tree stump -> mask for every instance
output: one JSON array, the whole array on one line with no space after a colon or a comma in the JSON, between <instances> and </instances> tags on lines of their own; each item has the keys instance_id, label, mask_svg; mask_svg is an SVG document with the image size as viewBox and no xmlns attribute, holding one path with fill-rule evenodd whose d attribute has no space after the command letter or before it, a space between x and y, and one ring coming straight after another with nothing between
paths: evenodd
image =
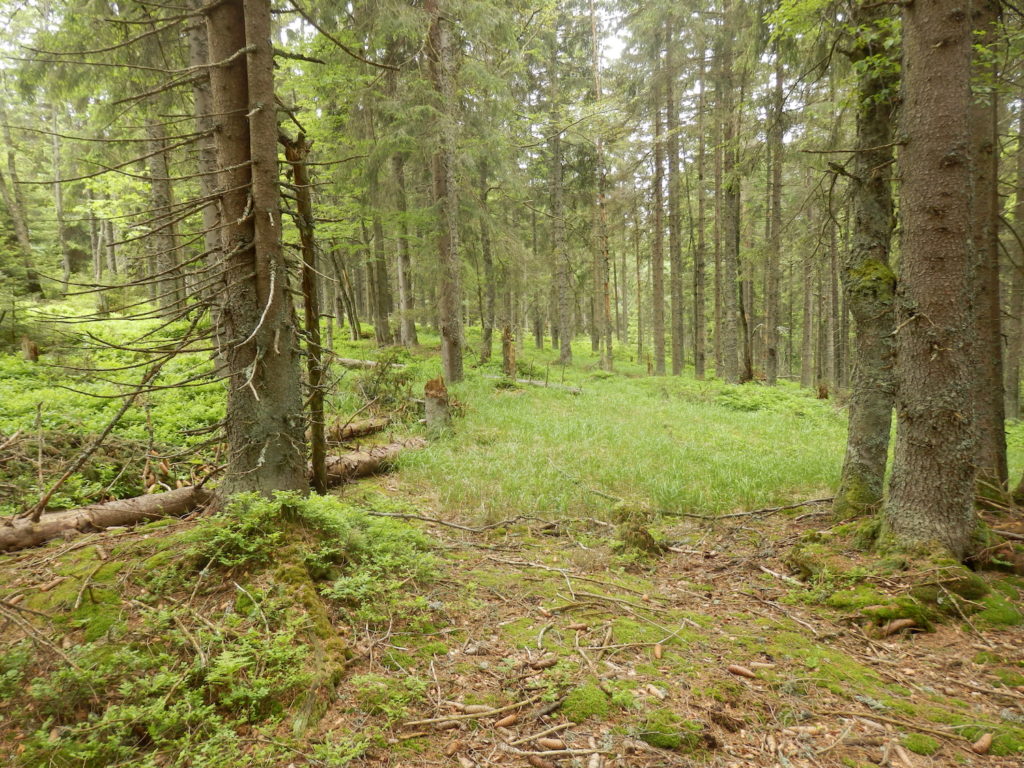
<instances>
[{"instance_id":1,"label":"tree stump","mask_svg":"<svg viewBox=\"0 0 1024 768\"><path fill-rule=\"evenodd\" d=\"M442 376L427 382L425 386L425 418L428 429L432 431L439 431L449 426L451 421L449 395Z\"/></svg>"},{"instance_id":2,"label":"tree stump","mask_svg":"<svg viewBox=\"0 0 1024 768\"><path fill-rule=\"evenodd\" d=\"M502 334L502 346L503 372L505 376L511 379L515 379L517 373L516 364L516 356L515 339L511 325L506 324L503 329Z\"/></svg>"},{"instance_id":3,"label":"tree stump","mask_svg":"<svg viewBox=\"0 0 1024 768\"><path fill-rule=\"evenodd\" d=\"M39 348L36 342L27 336L23 336L21 342L23 355L25 360L33 363L38 362L39 354Z\"/></svg>"}]
</instances>

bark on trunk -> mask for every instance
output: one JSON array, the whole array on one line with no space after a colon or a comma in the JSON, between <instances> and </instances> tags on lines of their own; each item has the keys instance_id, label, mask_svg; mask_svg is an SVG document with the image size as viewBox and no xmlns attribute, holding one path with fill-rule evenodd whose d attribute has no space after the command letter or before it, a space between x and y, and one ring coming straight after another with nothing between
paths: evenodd
<instances>
[{"instance_id":1,"label":"bark on trunk","mask_svg":"<svg viewBox=\"0 0 1024 768\"><path fill-rule=\"evenodd\" d=\"M432 159L434 200L438 211L438 246L440 270L438 313L441 338L441 355L444 374L448 383L457 383L463 379L463 331L458 228L458 202L455 178L456 148L456 94L453 69L453 50L449 20L444 18L439 0L425 0L424 7L430 18L427 45L427 56L440 116L439 146Z\"/></svg>"},{"instance_id":2,"label":"bark on trunk","mask_svg":"<svg viewBox=\"0 0 1024 768\"><path fill-rule=\"evenodd\" d=\"M233 288L225 298L221 320L228 374L226 428L229 466L221 488L227 492L252 491L269 494L276 490L305 490L308 486L305 461L298 343L294 313L287 289L287 270L280 242L281 222L278 182L277 125L273 83L270 6L269 0L226 0L211 7L207 15L211 60L231 62L210 69L211 87L219 124L216 139L224 227L225 273ZM249 50L244 57L236 55L247 46Z\"/></svg>"},{"instance_id":3,"label":"bark on trunk","mask_svg":"<svg viewBox=\"0 0 1024 768\"><path fill-rule=\"evenodd\" d=\"M740 382L739 359L739 287L738 283L740 232L740 198L741 190L738 160L736 104L734 98L732 37L733 32L727 23L720 64L720 77L722 116L724 121L723 141L722 200L723 251L722 256L722 309L724 327L722 331L722 376L727 382L736 383ZM727 20L732 17L733 0L726 0L723 12Z\"/></svg>"},{"instance_id":4,"label":"bark on trunk","mask_svg":"<svg viewBox=\"0 0 1024 768\"><path fill-rule=\"evenodd\" d=\"M697 200L696 243L694 254L694 267L693 276L694 298L693 342L694 348L694 371L696 380L704 380L706 373L706 350L705 309L706 275L705 271L706 253L706 192L705 188L706 152L704 133L705 129L705 71L703 57L699 57L700 63L698 110Z\"/></svg>"},{"instance_id":5,"label":"bark on trunk","mask_svg":"<svg viewBox=\"0 0 1024 768\"><path fill-rule=\"evenodd\" d=\"M971 218L973 185L970 124L971 18L958 0L934 0L926 6L915 4L903 8L903 113L901 130L907 141L900 154L901 202L901 273L896 302L897 437L890 495L885 514L887 534L902 542L948 550L957 558L966 556L977 521L973 507L976 448L970 346L975 329L971 287L976 260L972 246Z\"/></svg>"},{"instance_id":6,"label":"bark on trunk","mask_svg":"<svg viewBox=\"0 0 1024 768\"><path fill-rule=\"evenodd\" d=\"M1024 354L1024 260L1024 194L1017 192L1013 218L1015 235L1007 252L1014 255L1008 258L1010 272L1009 305L1005 375L1005 414L1008 419L1021 419L1020 396L1021 359ZM1024 190L1024 108L1018 112L1018 124L1016 164L1016 190Z\"/></svg>"},{"instance_id":7,"label":"bark on trunk","mask_svg":"<svg viewBox=\"0 0 1024 768\"><path fill-rule=\"evenodd\" d=\"M0 196L11 218L20 257L25 274L24 285L27 292L37 294L45 298L38 274L35 268L26 209L20 185L20 181L16 165L16 150L12 140L5 107L0 103L0 124L6 149L7 179L0 171Z\"/></svg>"},{"instance_id":8,"label":"bark on trunk","mask_svg":"<svg viewBox=\"0 0 1024 768\"><path fill-rule=\"evenodd\" d=\"M301 278L306 339L306 362L309 391L309 436L312 488L321 495L327 492L325 423L324 416L323 350L321 342L319 292L311 187L306 161L311 146L300 133L295 141L282 137L285 149L285 156L292 169L296 201L296 225L300 235L302 258Z\"/></svg>"},{"instance_id":9,"label":"bark on trunk","mask_svg":"<svg viewBox=\"0 0 1024 768\"><path fill-rule=\"evenodd\" d=\"M359 478L369 476L389 469L399 455L404 451L417 449L426 446L427 442L420 438L413 438L384 445L376 446L364 451L357 451L338 456L327 456L327 472L329 484L334 485L349 482Z\"/></svg>"},{"instance_id":10,"label":"bark on trunk","mask_svg":"<svg viewBox=\"0 0 1024 768\"><path fill-rule=\"evenodd\" d=\"M974 398L978 434L976 483L978 495L1005 503L1008 489L1008 475L1003 394L1002 346L1002 309L1000 299L999 249L998 142L997 120L999 91L991 65L983 61L974 65L973 82L981 87L974 90L971 108L971 137L974 166L973 229L974 246L977 253L977 290L974 302L976 331L973 371L975 375ZM999 33L1000 6L998 0L978 0L974 5L975 43L986 47L995 44Z\"/></svg>"},{"instance_id":11,"label":"bark on trunk","mask_svg":"<svg viewBox=\"0 0 1024 768\"><path fill-rule=\"evenodd\" d=\"M871 67L859 70L856 111L856 152L852 157L850 245L841 269L841 278L848 307L853 315L855 362L849 403L847 444L840 483L832 508L838 517L845 518L877 510L882 502L895 390L893 371L895 349L893 336L896 277L889 265L894 222L891 168L893 162L892 123L898 77L887 67ZM881 38L860 37L850 57L855 60L884 54ZM859 27L876 27L887 15L881 5L869 10L860 10L854 20Z\"/></svg>"},{"instance_id":12,"label":"bark on trunk","mask_svg":"<svg viewBox=\"0 0 1024 768\"><path fill-rule=\"evenodd\" d=\"M491 248L491 223L488 208L488 176L486 162L481 168L481 187L480 194L481 212L480 231L482 264L483 262L484 302L482 313L482 338L480 354L480 363L488 363L491 357L493 342L493 330L495 326L496 280Z\"/></svg>"},{"instance_id":13,"label":"bark on trunk","mask_svg":"<svg viewBox=\"0 0 1024 768\"><path fill-rule=\"evenodd\" d=\"M154 120L147 124L147 134L150 142L149 149L150 197L155 223L148 245L151 249L149 281L151 294L163 314L170 314L182 305L184 299L184 288L179 269L179 261L177 227L174 221L178 214L174 206L173 189L170 178L170 168L166 148L166 134L163 126Z\"/></svg>"},{"instance_id":14,"label":"bark on trunk","mask_svg":"<svg viewBox=\"0 0 1024 768\"><path fill-rule=\"evenodd\" d=\"M425 417L427 429L433 432L438 432L450 426L451 420L449 395L442 376L427 382L424 392L425 398Z\"/></svg>"},{"instance_id":15,"label":"bark on trunk","mask_svg":"<svg viewBox=\"0 0 1024 768\"><path fill-rule=\"evenodd\" d=\"M666 75L665 84L666 126L666 152L668 164L668 226L669 236L671 361L672 375L681 375L683 370L685 344L684 335L685 329L683 299L683 266L681 236L681 228L679 154L679 125L678 114L679 108L675 93L675 49L676 43L673 24L669 22L666 34Z\"/></svg>"},{"instance_id":16,"label":"bark on trunk","mask_svg":"<svg viewBox=\"0 0 1024 768\"><path fill-rule=\"evenodd\" d=\"M404 167L405 161L402 156L396 156L393 160L393 165L397 188L397 201L399 217L399 244L397 270L397 277L399 296L399 342L406 347L416 346L418 342L413 312L412 269L409 242L409 227L407 207L407 196Z\"/></svg>"},{"instance_id":17,"label":"bark on trunk","mask_svg":"<svg viewBox=\"0 0 1024 768\"><path fill-rule=\"evenodd\" d=\"M390 424L390 419L386 417L378 417L353 422L337 423L330 425L326 431L326 438L332 442L343 442L382 431Z\"/></svg>"},{"instance_id":18,"label":"bark on trunk","mask_svg":"<svg viewBox=\"0 0 1024 768\"><path fill-rule=\"evenodd\" d=\"M654 357L654 374L660 376L665 374L664 262L664 165L665 165L660 95L656 87L652 96L652 117L654 124L654 156L653 199L653 226L651 254L652 306L651 316L653 353ZM660 78L660 71L656 76L656 83Z\"/></svg>"},{"instance_id":19,"label":"bark on trunk","mask_svg":"<svg viewBox=\"0 0 1024 768\"><path fill-rule=\"evenodd\" d=\"M562 169L560 97L559 92L558 35L556 30L548 67L548 74L550 82L549 147L551 159L550 177L551 229L554 270L555 316L557 320L557 332L552 332L553 342L559 349L559 364L565 365L572 362L572 341L574 337L572 273L566 238Z\"/></svg>"},{"instance_id":20,"label":"bark on trunk","mask_svg":"<svg viewBox=\"0 0 1024 768\"><path fill-rule=\"evenodd\" d=\"M774 86L772 97L772 116L769 128L769 146L771 169L769 228L769 237L766 270L765 313L765 380L768 385L776 385L778 376L779 279L779 267L781 255L783 154L784 150L783 138L784 132L784 76L781 55L777 44L774 51L775 61Z\"/></svg>"}]
</instances>

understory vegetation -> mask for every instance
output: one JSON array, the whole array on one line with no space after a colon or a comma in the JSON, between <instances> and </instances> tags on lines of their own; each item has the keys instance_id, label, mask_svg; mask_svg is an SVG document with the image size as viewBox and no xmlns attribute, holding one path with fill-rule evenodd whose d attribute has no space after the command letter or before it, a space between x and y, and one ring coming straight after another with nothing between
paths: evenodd
<instances>
[{"instance_id":1,"label":"understory vegetation","mask_svg":"<svg viewBox=\"0 0 1024 768\"><path fill-rule=\"evenodd\" d=\"M627 756L637 765L768 764L781 756L797 766L810 754L822 765L867 766L882 746L947 763L1004 765L1024 751L1024 717L1018 714L1024 673L1018 635L1024 619L1024 580L1015 574L1013 549L994 553L996 571L974 573L960 566L875 553L871 521L830 522L823 506L798 502L830 497L844 439L843 407L784 383L775 388L636 376L627 357L609 376L580 344L572 367L554 365L551 350L521 350L521 375L583 392L510 383L493 363L477 367L452 392L458 417L451 429L399 459L397 472L324 496L237 497L218 512L59 541L0 560L0 742L12 766L94 767L427 764L455 751L476 756L545 728L574 749ZM117 387L95 378L74 382L55 363L75 367L98 329L86 324L54 340L41 365L0 355L0 435L24 434L3 464L4 512L23 510L105 424L117 405L70 389L113 394ZM55 509L146 491L146 471L163 486L216 474L217 450L201 432L222 419L218 382L155 392L50 504ZM418 433L417 384L436 374L435 337L421 331L422 348L390 354L389 365L362 372L341 370L328 410L332 422L377 410L394 414L391 433ZM376 358L368 340L336 344L339 357ZM107 339L125 347L139 328L103 325ZM174 361L195 375L210 369L208 358ZM109 367L131 365L131 352L104 351ZM1014 465L1022 461L1020 430L1012 426L1010 445ZM990 734L986 758L971 757L970 744ZM197 453L186 458L162 458L190 445ZM496 731L506 710L518 716Z\"/></svg>"}]
</instances>

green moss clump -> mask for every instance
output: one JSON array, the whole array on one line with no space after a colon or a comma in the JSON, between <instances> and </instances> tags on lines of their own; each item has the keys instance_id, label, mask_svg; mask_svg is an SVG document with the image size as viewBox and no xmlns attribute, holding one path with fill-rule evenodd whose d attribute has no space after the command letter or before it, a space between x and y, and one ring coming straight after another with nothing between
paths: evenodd
<instances>
[{"instance_id":1,"label":"green moss clump","mask_svg":"<svg viewBox=\"0 0 1024 768\"><path fill-rule=\"evenodd\" d=\"M606 718L611 710L611 702L603 690L593 681L589 681L572 690L566 697L562 706L562 712L571 722L580 723L591 717Z\"/></svg>"},{"instance_id":2,"label":"green moss clump","mask_svg":"<svg viewBox=\"0 0 1024 768\"><path fill-rule=\"evenodd\" d=\"M933 628L931 611L923 604L917 600L907 597L901 597L889 603L871 608L864 611L864 615L881 625L897 619L909 618L914 620L917 626L929 631Z\"/></svg>"},{"instance_id":3,"label":"green moss clump","mask_svg":"<svg viewBox=\"0 0 1024 768\"><path fill-rule=\"evenodd\" d=\"M1002 685L1008 687L1013 687L1024 686L1024 675L1017 671L1009 669L998 668L991 671L999 680Z\"/></svg>"},{"instance_id":4,"label":"green moss clump","mask_svg":"<svg viewBox=\"0 0 1024 768\"><path fill-rule=\"evenodd\" d=\"M920 755L929 756L933 755L940 749L941 745L936 739L924 734L919 734L915 733L905 737L902 741L903 746L910 751Z\"/></svg>"},{"instance_id":5,"label":"green moss clump","mask_svg":"<svg viewBox=\"0 0 1024 768\"><path fill-rule=\"evenodd\" d=\"M861 585L851 589L837 591L826 599L826 604L836 609L858 611L870 606L882 604L886 601L886 597L877 590L866 585Z\"/></svg>"},{"instance_id":6,"label":"green moss clump","mask_svg":"<svg viewBox=\"0 0 1024 768\"><path fill-rule=\"evenodd\" d=\"M1024 623L1024 616L1018 608L1001 593L994 592L984 597L981 601L985 607L976 617L979 622L992 626L1015 626Z\"/></svg>"},{"instance_id":7,"label":"green moss clump","mask_svg":"<svg viewBox=\"0 0 1024 768\"><path fill-rule=\"evenodd\" d=\"M640 739L654 747L663 749L692 752L700 748L704 742L702 736L703 726L699 723L683 719L678 715L666 709L651 711L645 719L637 735Z\"/></svg>"},{"instance_id":8,"label":"green moss clump","mask_svg":"<svg viewBox=\"0 0 1024 768\"><path fill-rule=\"evenodd\" d=\"M994 736L992 747L990 749L990 754L996 756L1010 756L1024 753L1024 730L1018 729L1008 729L1008 730L997 732Z\"/></svg>"}]
</instances>

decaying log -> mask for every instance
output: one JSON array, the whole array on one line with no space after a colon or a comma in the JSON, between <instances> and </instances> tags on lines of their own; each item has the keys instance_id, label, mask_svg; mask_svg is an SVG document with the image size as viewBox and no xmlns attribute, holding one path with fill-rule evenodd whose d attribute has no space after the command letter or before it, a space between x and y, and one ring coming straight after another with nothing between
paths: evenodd
<instances>
[{"instance_id":1,"label":"decaying log","mask_svg":"<svg viewBox=\"0 0 1024 768\"><path fill-rule=\"evenodd\" d=\"M575 395L580 395L582 392L582 388L544 381L520 378L516 378L514 383L545 388L561 389ZM500 380L503 379L507 380L507 377L492 375L484 375L483 378Z\"/></svg>"},{"instance_id":2,"label":"decaying log","mask_svg":"<svg viewBox=\"0 0 1024 768\"><path fill-rule=\"evenodd\" d=\"M427 382L424 389L425 397L425 420L428 429L436 432L448 427L451 421L449 395L442 376Z\"/></svg>"},{"instance_id":3,"label":"decaying log","mask_svg":"<svg viewBox=\"0 0 1024 768\"><path fill-rule=\"evenodd\" d=\"M390 421L387 417L380 417L345 423L337 422L328 427L327 440L334 442L342 442L381 431L389 425Z\"/></svg>"},{"instance_id":4,"label":"decaying log","mask_svg":"<svg viewBox=\"0 0 1024 768\"><path fill-rule=\"evenodd\" d=\"M72 533L94 531L119 526L127 526L163 517L180 516L214 500L215 492L195 486L187 486L171 491L97 504L77 509L43 515L38 523L27 519L19 519L0 527L0 552L7 552L40 545L51 539ZM421 448L427 443L420 437L326 458L328 483L335 485L374 474L387 468L402 450Z\"/></svg>"},{"instance_id":5,"label":"decaying log","mask_svg":"<svg viewBox=\"0 0 1024 768\"><path fill-rule=\"evenodd\" d=\"M11 524L0 527L0 552L16 550L41 544L49 540L73 531L82 532L136 524L143 521L184 514L212 499L213 495L211 491L194 486L188 486L167 492L93 505L77 509L45 515L36 524L27 519L17 520Z\"/></svg>"},{"instance_id":6,"label":"decaying log","mask_svg":"<svg viewBox=\"0 0 1024 768\"><path fill-rule=\"evenodd\" d=\"M402 451L424 447L427 442L421 438L410 439L373 447L363 451L355 451L339 456L328 456L326 460L329 484L336 485L374 474L387 468Z\"/></svg>"},{"instance_id":7,"label":"decaying log","mask_svg":"<svg viewBox=\"0 0 1024 768\"><path fill-rule=\"evenodd\" d=\"M349 369L361 369L365 370L377 368L382 363L372 360L364 360L335 357L331 360L336 364ZM394 363L390 363L388 367L399 369L404 368L405 364Z\"/></svg>"}]
</instances>

